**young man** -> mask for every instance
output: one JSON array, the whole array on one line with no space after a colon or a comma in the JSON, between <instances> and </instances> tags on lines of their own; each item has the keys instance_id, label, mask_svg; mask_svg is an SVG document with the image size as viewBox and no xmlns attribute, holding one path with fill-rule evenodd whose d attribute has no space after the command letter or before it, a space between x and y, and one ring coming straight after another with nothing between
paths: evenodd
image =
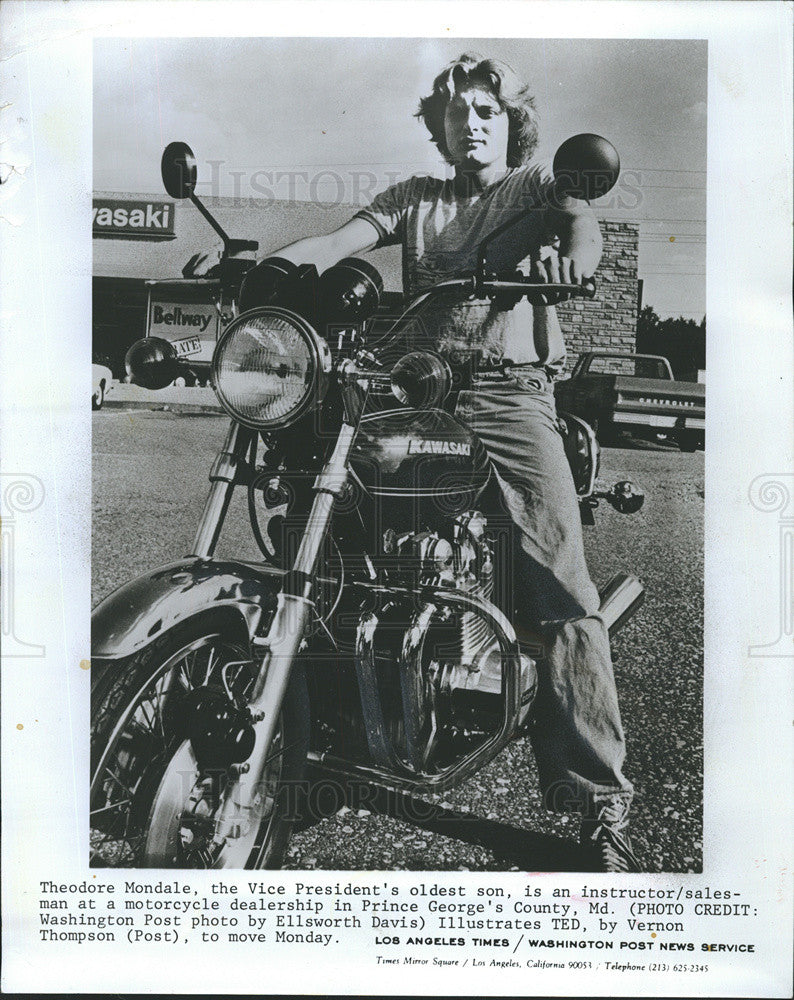
<instances>
[{"instance_id":1,"label":"young man","mask_svg":"<svg viewBox=\"0 0 794 1000\"><path fill-rule=\"evenodd\" d=\"M515 624L519 639L540 624L546 653L541 660L537 720L531 734L547 808L582 813L582 842L591 849L594 867L607 871L639 870L624 830L633 789L622 773L625 748L605 624L598 614L599 598L585 565L578 503L556 420L552 380L564 361L565 348L554 306L441 299L422 312L423 330L439 351L511 362L509 375L501 382L490 379L461 394L457 413L475 430L489 453L506 509L520 532L514 591L521 596ZM379 246L402 244L405 293L413 296L435 282L474 269L478 244L502 223L524 209L525 219L496 239L488 249L488 265L495 271L523 265L535 280L578 283L592 275L601 257L601 233L587 202L556 198L550 177L528 164L537 143L537 120L531 96L506 65L465 54L435 78L432 94L421 101L418 113L438 148L454 169L453 178L412 177L378 194L370 205L333 233L296 242L275 253L296 263L314 263L321 272L342 258Z\"/></svg>"}]
</instances>

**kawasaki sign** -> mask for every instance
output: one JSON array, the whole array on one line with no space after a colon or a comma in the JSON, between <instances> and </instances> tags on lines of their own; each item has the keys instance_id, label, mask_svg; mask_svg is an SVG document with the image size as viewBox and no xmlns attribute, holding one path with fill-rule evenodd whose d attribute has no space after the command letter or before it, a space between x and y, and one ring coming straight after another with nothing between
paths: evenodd
<instances>
[{"instance_id":1,"label":"kawasaki sign","mask_svg":"<svg viewBox=\"0 0 794 1000\"><path fill-rule=\"evenodd\" d=\"M120 200L114 199L93 199L93 237L105 237L171 239L175 237L174 223L175 207L173 202Z\"/></svg>"}]
</instances>

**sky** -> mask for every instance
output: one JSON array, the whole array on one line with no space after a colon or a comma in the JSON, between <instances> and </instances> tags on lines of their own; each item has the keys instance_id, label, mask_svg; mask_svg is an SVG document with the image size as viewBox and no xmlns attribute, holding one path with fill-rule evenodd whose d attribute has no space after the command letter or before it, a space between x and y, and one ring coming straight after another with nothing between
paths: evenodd
<instances>
[{"instance_id":1,"label":"sky","mask_svg":"<svg viewBox=\"0 0 794 1000\"><path fill-rule=\"evenodd\" d=\"M639 275L643 280L643 299L662 316L680 315L699 320L705 312L707 43L684 40L385 38L112 38L94 42L94 190L162 194L159 166L162 148L175 138L189 142L200 166L198 194L364 203L377 191L416 172L448 172L422 123L413 118L420 97L428 93L438 70L464 51L473 51L505 61L531 86L542 122L536 160L549 164L558 145L571 134L593 132L606 136L619 150L623 171L616 190L593 204L603 216L640 223Z\"/></svg>"}]
</instances>

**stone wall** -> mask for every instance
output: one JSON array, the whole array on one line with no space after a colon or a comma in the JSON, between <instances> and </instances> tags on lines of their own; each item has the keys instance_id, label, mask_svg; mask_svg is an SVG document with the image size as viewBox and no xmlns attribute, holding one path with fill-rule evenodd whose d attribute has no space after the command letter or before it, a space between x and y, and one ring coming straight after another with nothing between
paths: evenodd
<instances>
[{"instance_id":1,"label":"stone wall","mask_svg":"<svg viewBox=\"0 0 794 1000\"><path fill-rule=\"evenodd\" d=\"M597 292L594 300L578 299L572 300L557 307L568 350L566 370L571 369L581 352L598 349L628 353L636 350L637 312L638 302L638 224L601 219L600 225L604 242L604 252L596 274Z\"/></svg>"}]
</instances>

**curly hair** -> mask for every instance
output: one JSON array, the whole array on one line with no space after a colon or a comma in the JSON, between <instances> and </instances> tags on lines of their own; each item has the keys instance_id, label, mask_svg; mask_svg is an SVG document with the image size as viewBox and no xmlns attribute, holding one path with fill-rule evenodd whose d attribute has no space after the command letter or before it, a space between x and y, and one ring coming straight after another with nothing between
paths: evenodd
<instances>
[{"instance_id":1,"label":"curly hair","mask_svg":"<svg viewBox=\"0 0 794 1000\"><path fill-rule=\"evenodd\" d=\"M527 85L522 83L511 68L504 63L471 53L464 53L439 74L434 81L432 93L421 99L415 117L422 119L430 134L431 140L448 163L453 163L446 142L444 121L447 104L455 93L472 86L482 87L491 93L508 116L509 125L507 159L507 167L516 167L528 162L537 146L539 121L534 100Z\"/></svg>"}]
</instances>

